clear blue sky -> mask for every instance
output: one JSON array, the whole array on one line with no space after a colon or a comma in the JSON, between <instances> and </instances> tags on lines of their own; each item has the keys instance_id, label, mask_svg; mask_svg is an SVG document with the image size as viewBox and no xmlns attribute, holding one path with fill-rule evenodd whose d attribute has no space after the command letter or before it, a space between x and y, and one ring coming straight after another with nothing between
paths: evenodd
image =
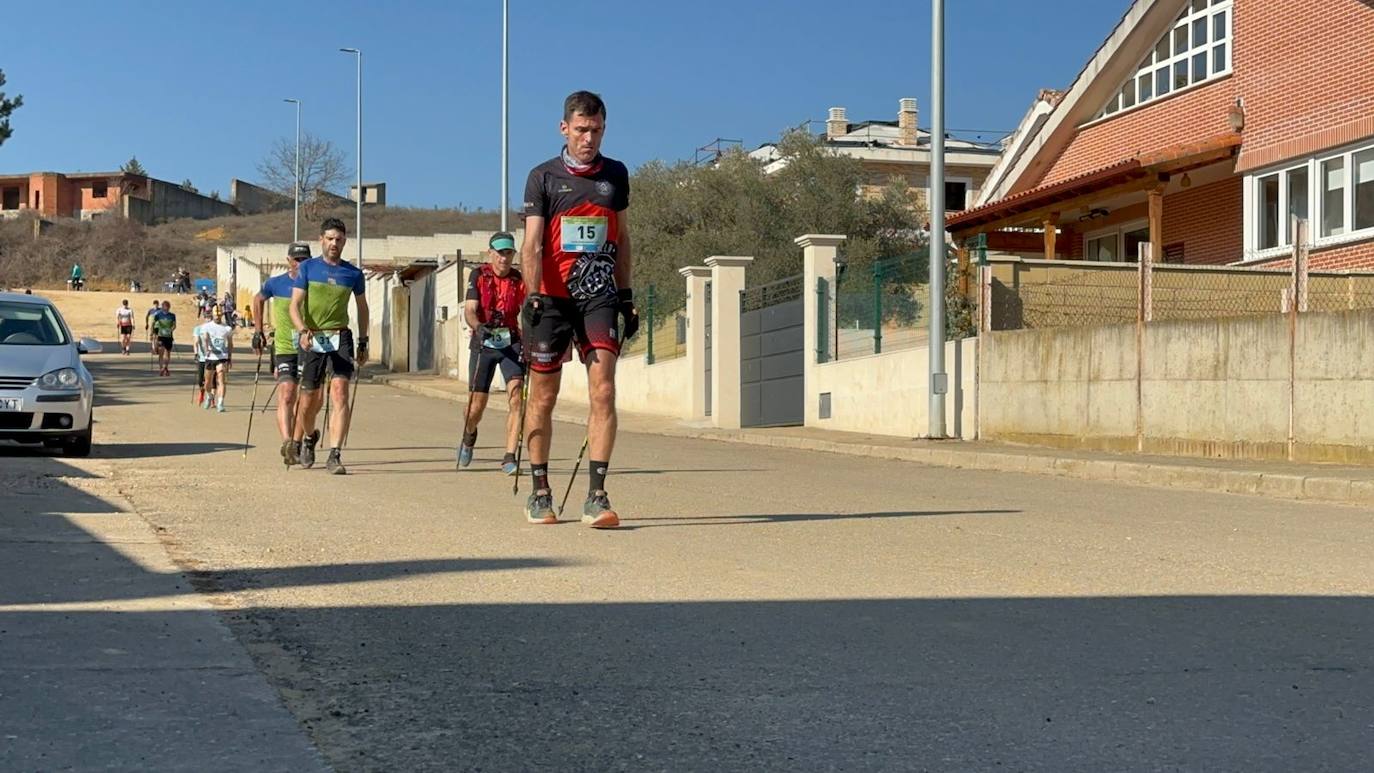
<instances>
[{"instance_id":1,"label":"clear blue sky","mask_svg":"<svg viewBox=\"0 0 1374 773\"><path fill-rule=\"evenodd\" d=\"M305 128L341 145L353 161L355 60L336 48L357 47L364 51L364 177L388 182L390 204L495 208L499 200L500 0L426 1L234 2L76 0L64 3L7 3L0 26L0 67L26 103L13 117L14 136L0 148L0 172L111 170L135 154L153 176L227 194L230 177L256 179L255 166L274 138L294 134L294 111L283 97L303 98ZM851 4L810 0L698 0L690 4L640 0L564 3L511 0L511 199L518 204L528 168L556 153L562 97L580 87L600 92L609 105L606 153L635 167L648 160L691 158L694 149L718 137L737 138L752 148L805 119L823 119L829 106L846 106L851 120L894 119L899 97L918 97L923 127L929 121L929 0L880 0ZM948 0L947 124L952 128L1013 129L1040 87L1066 88L1123 14L1129 0Z\"/></svg>"}]
</instances>

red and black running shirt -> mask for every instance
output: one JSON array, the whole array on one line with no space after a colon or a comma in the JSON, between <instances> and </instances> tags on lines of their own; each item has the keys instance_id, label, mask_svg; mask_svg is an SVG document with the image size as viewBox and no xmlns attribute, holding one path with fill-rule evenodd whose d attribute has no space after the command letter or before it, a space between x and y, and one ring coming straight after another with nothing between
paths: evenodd
<instances>
[{"instance_id":1,"label":"red and black running shirt","mask_svg":"<svg viewBox=\"0 0 1374 773\"><path fill-rule=\"evenodd\" d=\"M574 171L565 165L560 155L535 167L529 174L524 197L524 214L544 218L542 275L540 292L552 296L585 299L616 292L613 273L621 214L629 206L629 175L624 163L601 156L585 170Z\"/></svg>"},{"instance_id":2,"label":"red and black running shirt","mask_svg":"<svg viewBox=\"0 0 1374 773\"><path fill-rule=\"evenodd\" d=\"M464 300L476 301L478 305L477 316L480 322L494 326L510 328L518 341L520 310L526 294L523 278L518 269L512 268L505 277L498 276L490 264L485 264L472 271Z\"/></svg>"}]
</instances>

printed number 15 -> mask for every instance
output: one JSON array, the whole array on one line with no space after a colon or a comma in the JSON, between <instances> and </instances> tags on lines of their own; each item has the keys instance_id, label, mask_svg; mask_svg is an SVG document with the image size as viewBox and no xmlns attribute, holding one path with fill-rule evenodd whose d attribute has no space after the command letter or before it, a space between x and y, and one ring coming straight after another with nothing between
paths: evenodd
<instances>
[{"instance_id":1,"label":"printed number 15","mask_svg":"<svg viewBox=\"0 0 1374 773\"><path fill-rule=\"evenodd\" d=\"M578 225L578 238L581 240L591 241L596 239L596 234L597 226L593 225Z\"/></svg>"}]
</instances>

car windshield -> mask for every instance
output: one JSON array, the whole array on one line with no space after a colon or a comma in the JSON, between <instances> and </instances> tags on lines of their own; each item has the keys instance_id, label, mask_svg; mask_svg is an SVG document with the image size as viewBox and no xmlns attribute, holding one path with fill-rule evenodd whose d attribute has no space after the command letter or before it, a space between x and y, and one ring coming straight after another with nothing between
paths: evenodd
<instances>
[{"instance_id":1,"label":"car windshield","mask_svg":"<svg viewBox=\"0 0 1374 773\"><path fill-rule=\"evenodd\" d=\"M0 301L0 345L62 345L68 343L67 335L51 307L42 304Z\"/></svg>"}]
</instances>

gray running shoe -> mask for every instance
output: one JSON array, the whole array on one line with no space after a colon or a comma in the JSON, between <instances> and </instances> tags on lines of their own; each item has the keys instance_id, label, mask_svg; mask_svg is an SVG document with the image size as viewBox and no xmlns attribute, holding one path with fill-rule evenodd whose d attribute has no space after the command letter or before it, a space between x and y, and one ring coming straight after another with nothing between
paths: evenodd
<instances>
[{"instance_id":1,"label":"gray running shoe","mask_svg":"<svg viewBox=\"0 0 1374 773\"><path fill-rule=\"evenodd\" d=\"M527 521L534 524L556 524L558 519L553 506L551 492L546 489L532 493L529 497L525 509Z\"/></svg>"},{"instance_id":2,"label":"gray running shoe","mask_svg":"<svg viewBox=\"0 0 1374 773\"><path fill-rule=\"evenodd\" d=\"M288 467L300 463L298 455L299 445L293 440L287 440L282 443L281 454L284 462Z\"/></svg>"},{"instance_id":3,"label":"gray running shoe","mask_svg":"<svg viewBox=\"0 0 1374 773\"><path fill-rule=\"evenodd\" d=\"M329 473L335 475L346 475L347 471L341 460L341 452L339 448L331 449L326 462L326 468Z\"/></svg>"},{"instance_id":4,"label":"gray running shoe","mask_svg":"<svg viewBox=\"0 0 1374 773\"><path fill-rule=\"evenodd\" d=\"M305 469L309 469L313 467L316 459L316 447L320 439L320 431L316 430L305 437L301 444L299 452L299 464Z\"/></svg>"},{"instance_id":5,"label":"gray running shoe","mask_svg":"<svg viewBox=\"0 0 1374 773\"><path fill-rule=\"evenodd\" d=\"M589 495L584 504L581 521L592 528L605 529L617 528L620 524L618 516L609 503L608 495L602 490Z\"/></svg>"}]
</instances>

